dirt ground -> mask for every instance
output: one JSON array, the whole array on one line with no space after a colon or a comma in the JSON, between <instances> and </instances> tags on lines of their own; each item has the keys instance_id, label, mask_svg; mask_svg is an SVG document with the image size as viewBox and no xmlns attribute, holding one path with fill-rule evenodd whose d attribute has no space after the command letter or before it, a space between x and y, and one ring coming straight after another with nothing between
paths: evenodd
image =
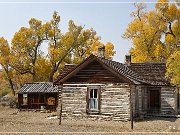
<instances>
[{"instance_id":1,"label":"dirt ground","mask_svg":"<svg viewBox=\"0 0 180 135\"><path fill-rule=\"evenodd\" d=\"M48 116L53 114L51 113L44 113L28 111L22 111L18 113L16 109L12 109L5 107L0 107L0 134L5 134L3 133L8 132L8 134L20 134L24 133L35 134L119 134L123 131L123 134L130 134L126 132L129 132L134 133L139 132L143 132L143 134L146 132L163 132L164 134L168 134L165 132L171 132L171 134L180 134L180 118L177 119L173 118L158 118L154 119L150 118L143 120L134 122L134 128L132 131L130 128L130 122L111 121L85 120L74 120L66 119L62 120L62 124L58 125L59 120L57 119L47 119Z\"/></svg>"}]
</instances>

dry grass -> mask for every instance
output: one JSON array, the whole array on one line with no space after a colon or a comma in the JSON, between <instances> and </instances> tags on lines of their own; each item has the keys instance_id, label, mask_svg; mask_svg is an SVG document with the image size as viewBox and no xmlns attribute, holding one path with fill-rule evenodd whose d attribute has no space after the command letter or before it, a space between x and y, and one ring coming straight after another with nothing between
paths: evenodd
<instances>
[{"instance_id":1,"label":"dry grass","mask_svg":"<svg viewBox=\"0 0 180 135\"><path fill-rule=\"evenodd\" d=\"M86 134L94 134L98 132L102 132L97 134L120 134L116 132L163 132L180 131L180 119L169 118L153 119L146 119L142 121L134 122L134 130L130 130L130 122L109 121L105 121L79 120L72 120L68 119L62 120L62 125L58 125L59 120L57 119L50 119L52 120L47 119L47 116L52 114L50 113L31 112L23 111L16 114L16 110L5 107L0 107L0 132L63 132L67 134L73 133L74 134ZM80 132L87 132L85 133L78 133ZM92 133L87 133L90 132ZM36 133L31 133L34 134ZM47 133L50 134L52 133Z\"/></svg>"}]
</instances>

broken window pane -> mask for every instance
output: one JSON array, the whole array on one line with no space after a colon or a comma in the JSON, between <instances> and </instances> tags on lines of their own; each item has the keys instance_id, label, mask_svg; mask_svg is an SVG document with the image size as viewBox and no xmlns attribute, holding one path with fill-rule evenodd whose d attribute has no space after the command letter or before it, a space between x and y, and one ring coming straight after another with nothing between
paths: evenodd
<instances>
[{"instance_id":1,"label":"broken window pane","mask_svg":"<svg viewBox=\"0 0 180 135\"><path fill-rule=\"evenodd\" d=\"M90 92L90 98L93 98L93 89L91 89Z\"/></svg>"},{"instance_id":2,"label":"broken window pane","mask_svg":"<svg viewBox=\"0 0 180 135\"><path fill-rule=\"evenodd\" d=\"M97 98L97 89L94 89L94 98Z\"/></svg>"}]
</instances>

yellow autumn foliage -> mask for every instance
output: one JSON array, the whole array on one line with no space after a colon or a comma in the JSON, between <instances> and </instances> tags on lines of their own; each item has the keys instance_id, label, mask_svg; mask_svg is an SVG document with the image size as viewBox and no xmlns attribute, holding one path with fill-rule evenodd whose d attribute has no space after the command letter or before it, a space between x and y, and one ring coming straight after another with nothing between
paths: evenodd
<instances>
[{"instance_id":1,"label":"yellow autumn foliage","mask_svg":"<svg viewBox=\"0 0 180 135\"><path fill-rule=\"evenodd\" d=\"M166 76L170 78L172 83L176 85L180 85L180 51L175 51L168 59L166 64L167 68Z\"/></svg>"},{"instance_id":2,"label":"yellow autumn foliage","mask_svg":"<svg viewBox=\"0 0 180 135\"><path fill-rule=\"evenodd\" d=\"M173 3L167 3L170 1L166 0L158 0L157 4L155 5L155 9L154 9L150 11L146 11L144 10L144 6L139 5L141 6L136 5L137 11L136 9L137 12L133 11L134 18L133 21L129 23L127 28L123 35L123 38L126 38L131 40L133 44L133 49L129 52L133 55L132 60L135 62L151 62L158 61L165 62L167 59L173 52L174 51L178 49L177 45L179 41L180 37L180 25L179 8Z\"/></svg>"}]
</instances>

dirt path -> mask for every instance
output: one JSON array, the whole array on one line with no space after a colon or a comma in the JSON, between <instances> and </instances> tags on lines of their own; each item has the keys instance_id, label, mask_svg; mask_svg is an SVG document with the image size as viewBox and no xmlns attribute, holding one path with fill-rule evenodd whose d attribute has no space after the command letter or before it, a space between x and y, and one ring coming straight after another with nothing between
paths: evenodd
<instances>
[{"instance_id":1,"label":"dirt path","mask_svg":"<svg viewBox=\"0 0 180 135\"><path fill-rule=\"evenodd\" d=\"M84 132L86 132L86 134L94 134L98 132L98 134L111 134L116 133L114 134L119 134L119 132L165 132L178 131L180 132L180 117L179 119L171 118L147 119L142 121L134 122L134 130L132 131L130 128L130 122L108 121L101 121L83 120L85 121L77 120L62 120L62 125L58 125L58 119L47 119L47 116L51 115L51 113L29 112L27 112L23 111L16 114L16 110L8 108L0 107L0 132L41 132L40 134L44 134L42 132L48 132L47 134L51 134L50 132L63 132L67 134L71 134L76 132L78 134L85 134ZM30 134L34 134L36 133L32 133ZM59 133L57 134L61 134L63 133Z\"/></svg>"}]
</instances>

